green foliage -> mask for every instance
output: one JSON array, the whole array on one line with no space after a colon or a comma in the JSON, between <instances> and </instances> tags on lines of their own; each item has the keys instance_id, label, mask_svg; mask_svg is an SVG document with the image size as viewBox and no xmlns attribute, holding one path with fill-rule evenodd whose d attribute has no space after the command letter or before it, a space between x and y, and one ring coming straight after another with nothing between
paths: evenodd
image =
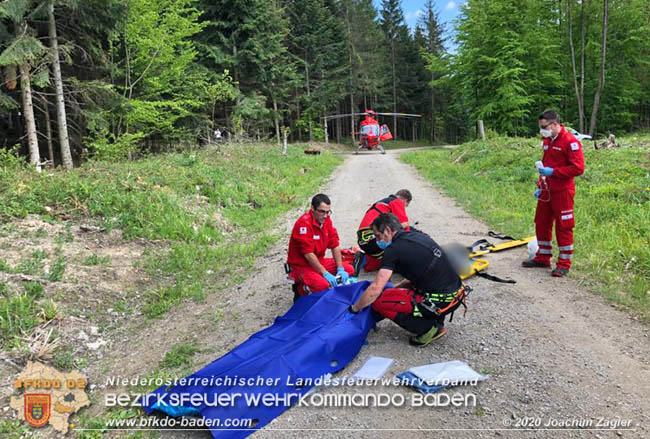
<instances>
[{"instance_id":1,"label":"green foliage","mask_svg":"<svg viewBox=\"0 0 650 439\"><path fill-rule=\"evenodd\" d=\"M61 280L66 267L66 263L65 258L59 257L51 264L49 273L47 279L53 282L59 281Z\"/></svg>"},{"instance_id":2,"label":"green foliage","mask_svg":"<svg viewBox=\"0 0 650 439\"><path fill-rule=\"evenodd\" d=\"M265 106L266 97L258 94L254 94L250 96L240 96L237 100L232 116L233 123L236 135L240 136L246 133L251 133L255 132L254 128L262 128L270 123L268 116L271 112Z\"/></svg>"},{"instance_id":3,"label":"green foliage","mask_svg":"<svg viewBox=\"0 0 650 439\"><path fill-rule=\"evenodd\" d=\"M4 112L18 109L20 106L15 100L1 92L0 93L0 111ZM1 154L5 151L1 150L0 149L0 154ZM0 164L2 161L2 159L0 159Z\"/></svg>"},{"instance_id":4,"label":"green foliage","mask_svg":"<svg viewBox=\"0 0 650 439\"><path fill-rule=\"evenodd\" d=\"M45 48L39 40L29 35L21 35L14 39L0 54L0 66L13 65L19 65L27 61L34 61L39 59L45 51Z\"/></svg>"},{"instance_id":5,"label":"green foliage","mask_svg":"<svg viewBox=\"0 0 650 439\"><path fill-rule=\"evenodd\" d=\"M4 0L0 5L0 18L7 18L13 22L18 22L22 20L28 12L30 5L30 1L26 0Z\"/></svg>"},{"instance_id":6,"label":"green foliage","mask_svg":"<svg viewBox=\"0 0 650 439\"><path fill-rule=\"evenodd\" d=\"M111 133L110 133L106 127L102 127L94 133L93 138L89 140L89 146L94 153L96 158L100 160L122 160L128 158L138 150L139 142L145 137L145 133L141 132L133 133L125 133L117 138Z\"/></svg>"},{"instance_id":7,"label":"green foliage","mask_svg":"<svg viewBox=\"0 0 650 439\"><path fill-rule=\"evenodd\" d=\"M0 433L2 433L2 437L6 439L21 439L25 437L29 432L30 428L25 422L18 420L0 419Z\"/></svg>"},{"instance_id":8,"label":"green foliage","mask_svg":"<svg viewBox=\"0 0 650 439\"><path fill-rule=\"evenodd\" d=\"M95 254L91 254L82 261L82 264L88 266L102 265L106 265L110 263L110 258L109 256L101 257Z\"/></svg>"},{"instance_id":9,"label":"green foliage","mask_svg":"<svg viewBox=\"0 0 650 439\"><path fill-rule=\"evenodd\" d=\"M195 63L197 52L192 38L205 26L199 22L200 11L195 8L196 0L172 0L153 2L142 0L129 1L127 18L122 33L114 34L111 43L111 56L122 61L113 66L113 74L122 93L124 100L114 102L114 112L98 114L90 135L90 145L99 158L112 160L131 157L144 139L155 138L168 142L187 140L191 143L196 141L194 126L201 126L206 124L198 112L212 107L216 101L225 99L233 94L228 75L211 75ZM102 121L106 118L110 121L108 125Z\"/></svg>"},{"instance_id":10,"label":"green foliage","mask_svg":"<svg viewBox=\"0 0 650 439\"><path fill-rule=\"evenodd\" d=\"M25 282L23 285L26 295L36 300L42 298L44 294L44 290L42 285L37 282Z\"/></svg>"},{"instance_id":11,"label":"green foliage","mask_svg":"<svg viewBox=\"0 0 650 439\"><path fill-rule=\"evenodd\" d=\"M26 294L22 295L13 295L0 297L0 348L5 349L9 347L17 347L20 343L20 337L39 323L39 316L40 309L36 303L34 298Z\"/></svg>"},{"instance_id":12,"label":"green foliage","mask_svg":"<svg viewBox=\"0 0 650 439\"><path fill-rule=\"evenodd\" d=\"M199 350L198 346L193 343L188 344L182 344L173 346L170 352L167 352L160 364L160 368L175 369L185 366L189 366L192 358Z\"/></svg>"},{"instance_id":13,"label":"green foliage","mask_svg":"<svg viewBox=\"0 0 650 439\"><path fill-rule=\"evenodd\" d=\"M16 170L21 167L23 167L26 163L24 159L17 154L21 145L14 145L12 148L0 149L0 179L3 174L7 173L8 174ZM1 185L0 189L2 189Z\"/></svg>"},{"instance_id":14,"label":"green foliage","mask_svg":"<svg viewBox=\"0 0 650 439\"><path fill-rule=\"evenodd\" d=\"M572 270L573 275L598 285L596 289L611 300L629 306L646 319L650 319L650 246L647 238L650 234L650 185L649 136L619 139L625 147L617 150L603 150L585 149L586 172L576 182L577 191L575 199L576 224L575 235L576 256ZM408 153L402 157L455 198L470 212L479 217L493 228L514 236L528 236L534 233L535 200L532 196L537 178L534 166L535 157L541 156L538 140L500 137L483 142L468 143L457 149Z\"/></svg>"}]
</instances>

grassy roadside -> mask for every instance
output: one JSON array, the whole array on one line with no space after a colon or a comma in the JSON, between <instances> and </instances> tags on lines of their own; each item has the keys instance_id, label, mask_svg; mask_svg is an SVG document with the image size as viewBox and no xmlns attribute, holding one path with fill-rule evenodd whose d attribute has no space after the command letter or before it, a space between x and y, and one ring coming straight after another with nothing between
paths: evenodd
<instances>
[{"instance_id":1,"label":"grassy roadside","mask_svg":"<svg viewBox=\"0 0 650 439\"><path fill-rule=\"evenodd\" d=\"M577 193L575 199L576 224L575 233L576 256L572 276L615 303L623 305L650 323L650 134L619 139L624 147L613 150L595 150L590 142L585 145L586 173L576 180ZM402 160L416 167L420 173L453 197L469 212L485 221L491 228L517 236L528 236L534 233L534 214L536 202L533 197L537 177L533 163L541 157L538 139L496 138L483 142L471 142L452 150L435 150L404 153Z\"/></svg>"},{"instance_id":2,"label":"grassy roadside","mask_svg":"<svg viewBox=\"0 0 650 439\"><path fill-rule=\"evenodd\" d=\"M141 238L162 244L147 253L142 264L156 281L144 295L144 300L135 300L122 306L141 310L149 319L158 317L187 297L200 301L219 284L219 290L239 280L250 268L255 258L265 253L277 238L272 232L276 219L288 210L299 206L312 195L341 160L327 153L319 156L304 155L301 145L290 147L286 158L280 155L277 147L263 144L223 146L222 151L196 151L156 156L134 162L92 162L72 171L46 171L38 175L5 155L0 162L0 227L6 232L12 219L35 213L50 223L90 223L107 229L120 228L127 240ZM37 249L30 258L12 265L0 256L0 349L20 348L25 333L56 315L57 302L66 298L45 292L37 281L66 281L66 261L56 254L47 255ZM35 283L26 284L2 282L2 277L32 275ZM56 251L59 255L68 242L63 236ZM95 265L102 261L89 260L84 265ZM49 261L49 273L43 269Z\"/></svg>"}]
</instances>

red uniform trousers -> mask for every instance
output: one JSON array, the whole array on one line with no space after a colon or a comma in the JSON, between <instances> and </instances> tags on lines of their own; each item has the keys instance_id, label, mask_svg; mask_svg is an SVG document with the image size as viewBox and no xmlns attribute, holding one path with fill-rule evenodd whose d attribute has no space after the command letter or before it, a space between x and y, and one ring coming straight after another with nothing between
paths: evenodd
<instances>
[{"instance_id":1,"label":"red uniform trousers","mask_svg":"<svg viewBox=\"0 0 650 439\"><path fill-rule=\"evenodd\" d=\"M572 261L573 251L573 229L575 224L574 211L573 213L575 189L569 189L561 191L550 192L550 200L546 201L538 200L535 218L536 230L536 235L539 248L534 259L537 262L544 264L550 264L552 255L552 231L554 221L557 241L560 250L557 267L560 268L570 269ZM542 198L546 193L542 193Z\"/></svg>"},{"instance_id":2,"label":"red uniform trousers","mask_svg":"<svg viewBox=\"0 0 650 439\"><path fill-rule=\"evenodd\" d=\"M310 266L299 266L291 265L291 271L289 275L290 279L294 280L298 290L298 294L301 296L326 290L330 288L329 282L317 271ZM322 266L330 273L336 275L337 267L335 260L332 258L323 258L318 260ZM342 266L349 275L353 275L354 269L351 264L344 262Z\"/></svg>"},{"instance_id":3,"label":"red uniform trousers","mask_svg":"<svg viewBox=\"0 0 650 439\"><path fill-rule=\"evenodd\" d=\"M380 267L382 263L382 259L375 258L371 256L366 254L366 262L363 268L365 272L370 272L377 271Z\"/></svg>"},{"instance_id":4,"label":"red uniform trousers","mask_svg":"<svg viewBox=\"0 0 650 439\"><path fill-rule=\"evenodd\" d=\"M432 314L427 315L423 315L420 309L413 305L422 302L423 296L411 290L403 288L387 288L381 294L372 304L372 309L383 317L388 318L404 329L417 335L423 334L427 332L434 326L441 328L444 326L444 316L436 316Z\"/></svg>"}]
</instances>

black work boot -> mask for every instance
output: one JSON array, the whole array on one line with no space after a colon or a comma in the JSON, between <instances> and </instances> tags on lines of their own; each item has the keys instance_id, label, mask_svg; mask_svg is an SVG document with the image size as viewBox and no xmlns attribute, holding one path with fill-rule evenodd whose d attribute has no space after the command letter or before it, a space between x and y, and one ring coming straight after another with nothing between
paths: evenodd
<instances>
[{"instance_id":1,"label":"black work boot","mask_svg":"<svg viewBox=\"0 0 650 439\"><path fill-rule=\"evenodd\" d=\"M522 267L529 268L550 268L551 264L550 263L546 264L538 262L533 259L529 259L522 261Z\"/></svg>"},{"instance_id":2,"label":"black work boot","mask_svg":"<svg viewBox=\"0 0 650 439\"><path fill-rule=\"evenodd\" d=\"M551 273L553 277L566 277L568 274L570 269L557 267L558 268L553 269Z\"/></svg>"},{"instance_id":3,"label":"black work boot","mask_svg":"<svg viewBox=\"0 0 650 439\"><path fill-rule=\"evenodd\" d=\"M353 277L358 277L359 274L361 270L365 264L365 254L360 251L356 251L354 257L353 266L354 270Z\"/></svg>"}]
</instances>

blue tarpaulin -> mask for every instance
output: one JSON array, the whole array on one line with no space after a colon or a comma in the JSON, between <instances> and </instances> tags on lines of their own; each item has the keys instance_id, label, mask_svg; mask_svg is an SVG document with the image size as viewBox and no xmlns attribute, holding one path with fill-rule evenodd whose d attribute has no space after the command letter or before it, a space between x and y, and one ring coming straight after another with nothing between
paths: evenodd
<instances>
[{"instance_id":1,"label":"blue tarpaulin","mask_svg":"<svg viewBox=\"0 0 650 439\"><path fill-rule=\"evenodd\" d=\"M292 405L312 388L313 384L299 385L310 379L315 379L342 369L357 355L375 322L368 307L358 314L348 313L349 304L355 303L368 286L368 280L301 297L284 316L276 317L273 325L256 333L236 348L187 378L185 385L167 386L160 387L145 399L144 410L148 413L158 410L171 416L200 414L215 438L243 438L266 425ZM222 425L226 419L253 419L251 428ZM199 403L191 403L187 398L193 395ZM185 401L173 407L166 405L175 401ZM253 401L258 396L265 396L266 400Z\"/></svg>"}]
</instances>

